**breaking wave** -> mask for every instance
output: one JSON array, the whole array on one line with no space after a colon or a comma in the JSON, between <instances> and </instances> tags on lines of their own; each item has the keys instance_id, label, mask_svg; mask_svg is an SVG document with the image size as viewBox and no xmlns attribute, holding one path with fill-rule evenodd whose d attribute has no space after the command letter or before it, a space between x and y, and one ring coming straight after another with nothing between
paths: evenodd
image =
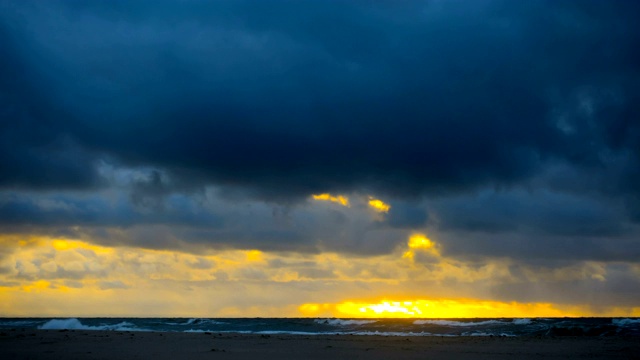
<instances>
[{"instance_id":1,"label":"breaking wave","mask_svg":"<svg viewBox=\"0 0 640 360\"><path fill-rule=\"evenodd\" d=\"M621 319L612 319L612 323L615 325L620 326L629 326L640 325L640 319L638 318L633 319L629 318L623 318Z\"/></svg>"},{"instance_id":2,"label":"breaking wave","mask_svg":"<svg viewBox=\"0 0 640 360\"><path fill-rule=\"evenodd\" d=\"M195 325L199 326L206 325L222 325L227 323L219 321L203 318L191 318L183 322L166 322L165 324L169 325L178 326Z\"/></svg>"},{"instance_id":3,"label":"breaking wave","mask_svg":"<svg viewBox=\"0 0 640 360\"><path fill-rule=\"evenodd\" d=\"M425 324L435 325L455 327L483 326L489 325L493 325L504 324L504 322L496 320L478 321L479 322L467 321L463 321L441 320L417 320L412 323L415 325L427 325Z\"/></svg>"},{"instance_id":4,"label":"breaking wave","mask_svg":"<svg viewBox=\"0 0 640 360\"><path fill-rule=\"evenodd\" d=\"M48 321L42 325L38 327L38 329L49 330L108 330L131 331L143 331L144 329L136 328L134 324L125 321L115 324L110 325L88 326L83 324L76 318L69 318L67 319L53 319Z\"/></svg>"},{"instance_id":5,"label":"breaking wave","mask_svg":"<svg viewBox=\"0 0 640 360\"><path fill-rule=\"evenodd\" d=\"M376 320L357 320L335 319L317 319L314 321L318 324L326 324L336 326L344 326L363 325L375 323L378 321Z\"/></svg>"}]
</instances>

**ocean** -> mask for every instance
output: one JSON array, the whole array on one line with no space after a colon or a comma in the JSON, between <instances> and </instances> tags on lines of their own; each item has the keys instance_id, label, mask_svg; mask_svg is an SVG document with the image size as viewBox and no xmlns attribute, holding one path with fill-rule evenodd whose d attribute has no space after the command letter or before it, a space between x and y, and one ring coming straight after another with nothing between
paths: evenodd
<instances>
[{"instance_id":1,"label":"ocean","mask_svg":"<svg viewBox=\"0 0 640 360\"><path fill-rule=\"evenodd\" d=\"M277 334L318 335L362 335L399 336L636 336L640 336L640 318L505 318L483 319L361 319L311 318L0 318L0 331L10 331L14 329L85 330L175 332L243 333L273 335Z\"/></svg>"}]
</instances>

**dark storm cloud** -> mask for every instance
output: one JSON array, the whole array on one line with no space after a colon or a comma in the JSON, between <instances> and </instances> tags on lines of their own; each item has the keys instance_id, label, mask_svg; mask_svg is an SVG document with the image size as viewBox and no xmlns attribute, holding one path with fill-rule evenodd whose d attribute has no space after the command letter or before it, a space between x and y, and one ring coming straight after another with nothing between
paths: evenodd
<instances>
[{"instance_id":1,"label":"dark storm cloud","mask_svg":"<svg viewBox=\"0 0 640 360\"><path fill-rule=\"evenodd\" d=\"M535 192L514 191L494 192L485 191L474 196L460 196L435 202L433 206L441 219L438 227L443 230L455 230L473 232L498 233L515 232L537 236L549 235L595 237L620 235L631 230L623 221L624 209L621 204L611 203L604 199L598 200L539 190Z\"/></svg>"},{"instance_id":2,"label":"dark storm cloud","mask_svg":"<svg viewBox=\"0 0 640 360\"><path fill-rule=\"evenodd\" d=\"M367 255L387 254L406 241L409 229L400 229L392 223L379 222L366 207L352 208L309 202L292 208L248 200L228 200L208 194L196 194L189 196L171 194L160 200L141 204L131 201L125 192L108 191L90 196L82 195L0 194L0 233L11 234L17 239L26 234L80 239L109 246L123 245L155 249L170 249L191 252L214 249L258 249L268 251L293 251L311 253L326 251ZM415 221L416 215L411 215L405 220L392 220L408 222ZM400 219L402 215L394 217Z\"/></svg>"},{"instance_id":3,"label":"dark storm cloud","mask_svg":"<svg viewBox=\"0 0 640 360\"><path fill-rule=\"evenodd\" d=\"M398 201L390 203L391 209L385 216L385 224L395 228L406 228L413 229L424 228L427 224L428 218L428 214L425 208L419 204Z\"/></svg>"},{"instance_id":4,"label":"dark storm cloud","mask_svg":"<svg viewBox=\"0 0 640 360\"><path fill-rule=\"evenodd\" d=\"M2 194L0 198L0 227L6 230L24 228L27 232L40 228L66 228L78 226L130 227L134 225L160 224L199 227L215 227L220 225L221 219L215 215L193 206L193 200L176 196L166 200L161 210L149 211L145 208L139 208L132 204L120 194L113 196L98 195L86 198L61 195L45 196L12 195Z\"/></svg>"},{"instance_id":5,"label":"dark storm cloud","mask_svg":"<svg viewBox=\"0 0 640 360\"><path fill-rule=\"evenodd\" d=\"M631 167L638 162L638 75L640 29L637 23L638 5L630 1L469 2L420 1L372 5L365 2L334 2L330 6L317 2L108 2L24 2L2 2L3 116L2 185L7 186L81 187L96 181L92 160L105 157L130 166L156 166L196 184L216 183L237 186L257 195L280 199L329 190L346 190L365 187L391 194L443 193L487 185L513 183L536 174L548 159L557 159L581 166L606 166L607 153L630 152ZM637 185L629 185L624 191L637 193Z\"/></svg>"},{"instance_id":6,"label":"dark storm cloud","mask_svg":"<svg viewBox=\"0 0 640 360\"><path fill-rule=\"evenodd\" d=\"M71 139L59 131L64 126L70 115L50 98L48 85L41 83L37 73L31 66L33 60L20 43L26 40L11 33L9 27L4 22L0 22L0 186L6 186L45 188L81 188L90 186L99 180L91 165L91 157Z\"/></svg>"},{"instance_id":7,"label":"dark storm cloud","mask_svg":"<svg viewBox=\"0 0 640 360\"><path fill-rule=\"evenodd\" d=\"M592 278L558 281L560 280L519 281L515 283L499 284L491 287L491 292L504 300L530 302L541 301L557 303L588 303L595 309L604 308L613 304L620 306L637 306L637 300L640 295L640 278L632 274L634 270L627 264L622 263L609 266L605 268L603 279Z\"/></svg>"},{"instance_id":8,"label":"dark storm cloud","mask_svg":"<svg viewBox=\"0 0 640 360\"><path fill-rule=\"evenodd\" d=\"M640 255L636 223L640 215L640 5L632 1L414 1L379 3L364 2L240 1L109 1L0 1L0 226L7 232L62 233L103 243L179 249L202 245L282 251L331 251L366 254L391 253L414 231L432 233L445 254L456 257L510 257L538 264L546 259L632 261ZM391 205L391 211L373 220L365 207L316 209L303 202L312 192L373 194ZM217 190L213 204L204 194L212 188Z\"/></svg>"},{"instance_id":9,"label":"dark storm cloud","mask_svg":"<svg viewBox=\"0 0 640 360\"><path fill-rule=\"evenodd\" d=\"M559 236L555 235L538 236L526 233L520 234L515 232L499 234L456 232L435 233L439 241L443 243L444 255L461 259L474 260L492 258L509 258L528 263L538 264L563 260L574 262L586 260L607 262L612 261L625 261L636 262L640 255L640 244L636 236L638 230L634 229L632 233L621 236L601 236L596 238L589 236Z\"/></svg>"}]
</instances>

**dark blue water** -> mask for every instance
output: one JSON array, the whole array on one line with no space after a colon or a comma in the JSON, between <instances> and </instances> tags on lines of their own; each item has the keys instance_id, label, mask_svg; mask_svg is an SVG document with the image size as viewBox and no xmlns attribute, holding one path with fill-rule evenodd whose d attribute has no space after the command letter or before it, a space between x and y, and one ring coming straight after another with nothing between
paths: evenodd
<instances>
[{"instance_id":1,"label":"dark blue water","mask_svg":"<svg viewBox=\"0 0 640 360\"><path fill-rule=\"evenodd\" d=\"M550 318L512 319L508 318L490 319L322 319L304 318L57 318L0 318L0 329L5 330L15 329L84 330L143 331L186 332L223 332L269 334L325 335L330 334L353 335L421 336L605 336L640 336L640 318Z\"/></svg>"}]
</instances>

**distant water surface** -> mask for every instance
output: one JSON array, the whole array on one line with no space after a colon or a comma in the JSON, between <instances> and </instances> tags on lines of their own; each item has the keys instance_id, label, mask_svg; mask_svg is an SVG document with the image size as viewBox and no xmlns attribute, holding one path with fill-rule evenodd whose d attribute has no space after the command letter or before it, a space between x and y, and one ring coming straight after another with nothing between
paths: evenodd
<instances>
[{"instance_id":1,"label":"distant water surface","mask_svg":"<svg viewBox=\"0 0 640 360\"><path fill-rule=\"evenodd\" d=\"M0 318L0 331L8 331L15 329L83 330L142 331L167 332L224 332L266 334L335 335L437 336L640 336L640 318L505 318L483 319L378 319L295 318Z\"/></svg>"}]
</instances>

